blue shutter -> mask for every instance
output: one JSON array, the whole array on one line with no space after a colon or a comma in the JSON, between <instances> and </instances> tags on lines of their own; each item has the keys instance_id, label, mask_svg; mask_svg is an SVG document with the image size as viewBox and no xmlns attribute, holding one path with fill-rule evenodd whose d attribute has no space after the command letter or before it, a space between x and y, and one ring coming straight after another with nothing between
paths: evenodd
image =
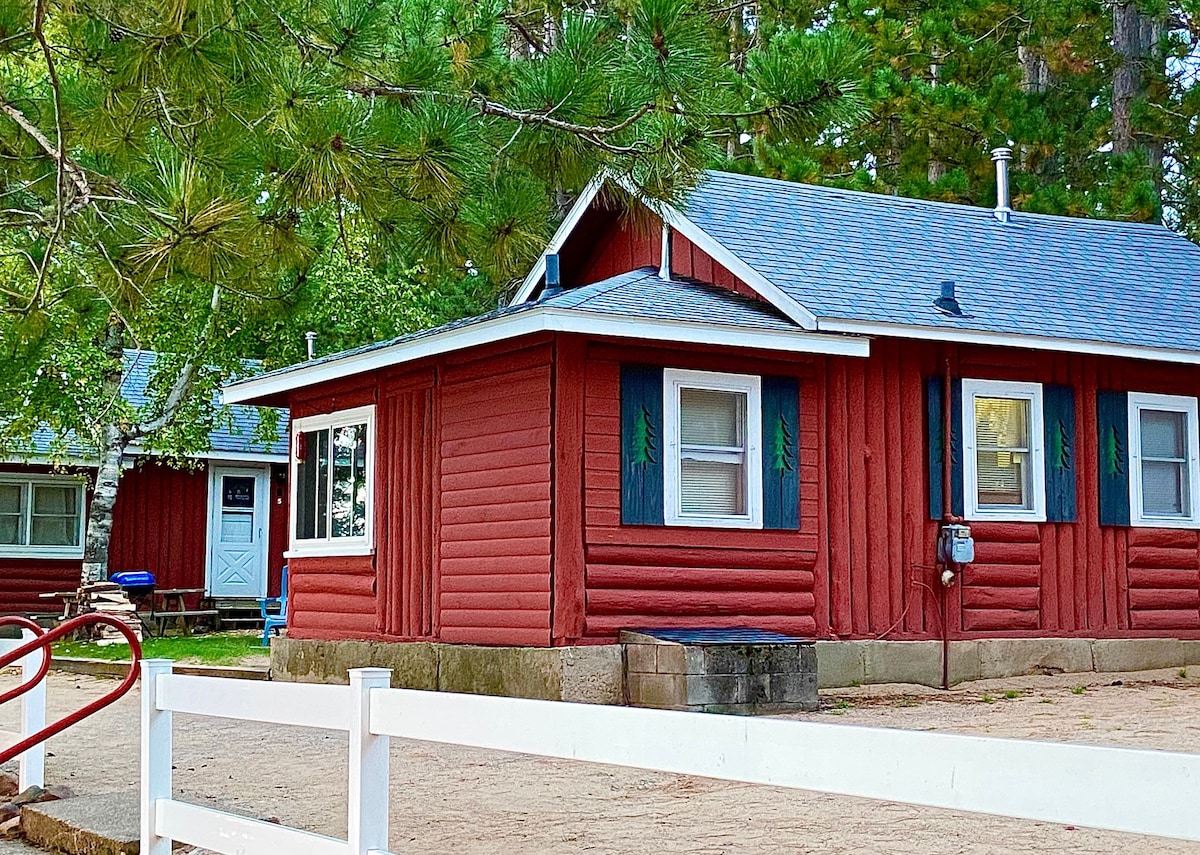
<instances>
[{"instance_id":1,"label":"blue shutter","mask_svg":"<svg viewBox=\"0 0 1200 855\"><path fill-rule=\"evenodd\" d=\"M1075 396L1071 386L1048 385L1044 387L1045 485L1047 520L1053 522L1075 522L1077 514L1075 451Z\"/></svg>"},{"instance_id":2,"label":"blue shutter","mask_svg":"<svg viewBox=\"0 0 1200 855\"><path fill-rule=\"evenodd\" d=\"M1099 391L1097 395L1099 521L1101 525L1126 526L1130 525L1128 444L1128 407L1127 392Z\"/></svg>"},{"instance_id":3,"label":"blue shutter","mask_svg":"<svg viewBox=\"0 0 1200 855\"><path fill-rule=\"evenodd\" d=\"M928 465L929 507L930 518L936 520L943 519L943 455L945 446L943 400L944 377L934 376L927 379L926 390L926 433L928 445L927 461ZM952 379L951 411L952 424L950 447L952 469L951 480L951 510L954 515L962 516L964 512L963 489L963 470L961 433L962 415L962 386L960 378Z\"/></svg>"},{"instance_id":4,"label":"blue shutter","mask_svg":"<svg viewBox=\"0 0 1200 855\"><path fill-rule=\"evenodd\" d=\"M663 371L661 367L626 365L621 367L620 382L621 414L621 520L623 524L664 525L663 416Z\"/></svg>"},{"instance_id":5,"label":"blue shutter","mask_svg":"<svg viewBox=\"0 0 1200 855\"><path fill-rule=\"evenodd\" d=\"M764 529L794 529L800 528L799 497L799 384L795 378L777 377L763 377L762 382L762 448Z\"/></svg>"}]
</instances>

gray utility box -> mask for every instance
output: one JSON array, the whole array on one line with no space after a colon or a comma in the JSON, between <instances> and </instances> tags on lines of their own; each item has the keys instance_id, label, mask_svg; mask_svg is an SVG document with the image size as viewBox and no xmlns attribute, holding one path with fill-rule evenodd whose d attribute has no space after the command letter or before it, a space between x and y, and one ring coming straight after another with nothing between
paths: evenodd
<instances>
[{"instance_id":1,"label":"gray utility box","mask_svg":"<svg viewBox=\"0 0 1200 855\"><path fill-rule=\"evenodd\" d=\"M816 642L755 629L666 629L662 630L624 630L618 636L624 650L624 677L626 701L631 706L736 714L769 714L818 709Z\"/></svg>"}]
</instances>

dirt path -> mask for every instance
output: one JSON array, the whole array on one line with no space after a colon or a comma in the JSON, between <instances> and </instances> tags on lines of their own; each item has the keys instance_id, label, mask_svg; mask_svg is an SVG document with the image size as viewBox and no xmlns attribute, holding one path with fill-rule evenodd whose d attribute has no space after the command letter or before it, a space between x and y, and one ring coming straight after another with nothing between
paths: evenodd
<instances>
[{"instance_id":1,"label":"dirt path","mask_svg":"<svg viewBox=\"0 0 1200 855\"><path fill-rule=\"evenodd\" d=\"M641 853L748 854L875 853L890 855L946 855L1020 852L1200 854L1200 845L840 797L434 745L396 741L392 752L392 850L423 855L474 853ZM1092 675L1085 690L1073 692L1081 678L1027 678L975 685L944 694L904 687L872 687L827 694L823 711L801 717L825 721L1161 748L1200 753L1200 680L1180 679L1173 671L1130 675ZM345 738L320 732L179 716L176 725L176 788L180 792L315 831L339 836L345 832ZM84 795L137 787L137 694L50 742L48 775ZM105 691L113 682L56 674L50 680L50 714L67 710ZM0 729L14 726L14 710L2 710ZM0 686L12 685L13 678L1 676Z\"/></svg>"}]
</instances>

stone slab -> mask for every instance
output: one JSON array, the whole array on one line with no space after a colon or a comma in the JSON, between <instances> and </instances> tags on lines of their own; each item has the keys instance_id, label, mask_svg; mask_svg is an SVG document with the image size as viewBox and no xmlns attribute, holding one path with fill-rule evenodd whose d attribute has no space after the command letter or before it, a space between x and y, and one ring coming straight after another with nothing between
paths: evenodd
<instances>
[{"instance_id":1,"label":"stone slab","mask_svg":"<svg viewBox=\"0 0 1200 855\"><path fill-rule=\"evenodd\" d=\"M818 688L845 687L864 683L866 679L865 662L866 641L817 641L815 645L817 661Z\"/></svg>"},{"instance_id":2,"label":"stone slab","mask_svg":"<svg viewBox=\"0 0 1200 855\"><path fill-rule=\"evenodd\" d=\"M128 672L129 662L68 657L53 657L51 666L52 670L68 673L100 677L124 678ZM254 680L269 680L271 676L269 666L220 666L177 663L172 671L177 674L192 676L212 676Z\"/></svg>"},{"instance_id":3,"label":"stone slab","mask_svg":"<svg viewBox=\"0 0 1200 855\"><path fill-rule=\"evenodd\" d=\"M977 642L979 654L979 679L987 679L1039 674L1075 673L1093 670L1093 652L1092 641L1087 639L1044 638L1040 639L997 639L981 640Z\"/></svg>"},{"instance_id":4,"label":"stone slab","mask_svg":"<svg viewBox=\"0 0 1200 855\"><path fill-rule=\"evenodd\" d=\"M1182 642L1177 639L1097 639L1092 641L1093 666L1096 671L1132 671L1174 667L1184 664L1185 652Z\"/></svg>"},{"instance_id":5,"label":"stone slab","mask_svg":"<svg viewBox=\"0 0 1200 855\"><path fill-rule=\"evenodd\" d=\"M624 688L622 682L622 653L619 645L597 645L584 648L570 647L559 649L562 665L561 699L570 702L620 705L624 703Z\"/></svg>"},{"instance_id":6,"label":"stone slab","mask_svg":"<svg viewBox=\"0 0 1200 855\"><path fill-rule=\"evenodd\" d=\"M22 828L29 842L39 847L73 855L136 855L139 851L139 798L137 793L114 794L78 797L26 806L22 809Z\"/></svg>"},{"instance_id":7,"label":"stone slab","mask_svg":"<svg viewBox=\"0 0 1200 855\"><path fill-rule=\"evenodd\" d=\"M618 704L624 702L622 653L619 644L555 648L489 647L428 642L330 641L282 638L272 645L272 674L275 679L298 682L347 684L349 669L361 667L392 668L392 687L596 703Z\"/></svg>"}]
</instances>

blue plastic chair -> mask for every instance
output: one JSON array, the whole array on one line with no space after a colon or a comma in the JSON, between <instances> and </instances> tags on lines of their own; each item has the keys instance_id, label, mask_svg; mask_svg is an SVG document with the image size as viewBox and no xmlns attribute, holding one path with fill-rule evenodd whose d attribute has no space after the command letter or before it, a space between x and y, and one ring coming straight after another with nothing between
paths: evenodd
<instances>
[{"instance_id":1,"label":"blue plastic chair","mask_svg":"<svg viewBox=\"0 0 1200 855\"><path fill-rule=\"evenodd\" d=\"M288 569L286 564L282 569L281 597L259 599L260 611L264 624L262 646L267 647L270 643L270 635L273 629L278 636L278 629L287 627ZM270 612L269 608L276 605L279 607L278 612Z\"/></svg>"}]
</instances>

